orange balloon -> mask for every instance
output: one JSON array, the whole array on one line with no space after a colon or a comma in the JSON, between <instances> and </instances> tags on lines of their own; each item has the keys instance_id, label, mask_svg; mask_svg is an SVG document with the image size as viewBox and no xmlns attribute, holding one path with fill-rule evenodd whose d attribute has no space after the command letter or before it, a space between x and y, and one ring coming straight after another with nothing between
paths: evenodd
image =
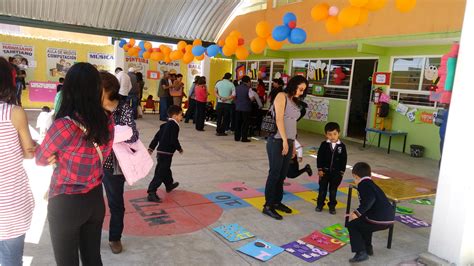
<instances>
[{"instance_id":1,"label":"orange balloon","mask_svg":"<svg viewBox=\"0 0 474 266\"><path fill-rule=\"evenodd\" d=\"M387 0L369 0L367 5L364 7L366 8L370 11L376 11L382 9L386 4Z\"/></svg>"},{"instance_id":2,"label":"orange balloon","mask_svg":"<svg viewBox=\"0 0 474 266\"><path fill-rule=\"evenodd\" d=\"M359 7L349 6L344 8L343 8L338 15L338 19L342 26L349 28L355 26L359 20L359 19L361 12Z\"/></svg>"},{"instance_id":3,"label":"orange balloon","mask_svg":"<svg viewBox=\"0 0 474 266\"><path fill-rule=\"evenodd\" d=\"M134 53L134 48L130 48L127 52L128 55L130 56L134 56L135 52Z\"/></svg>"},{"instance_id":4,"label":"orange balloon","mask_svg":"<svg viewBox=\"0 0 474 266\"><path fill-rule=\"evenodd\" d=\"M396 0L396 7L399 11L404 13L409 12L415 8L416 4L416 0Z\"/></svg>"},{"instance_id":5,"label":"orange balloon","mask_svg":"<svg viewBox=\"0 0 474 266\"><path fill-rule=\"evenodd\" d=\"M258 37L254 39L253 39L250 45L250 48L253 53L258 54L262 53L265 50L266 46L266 38Z\"/></svg>"},{"instance_id":6,"label":"orange balloon","mask_svg":"<svg viewBox=\"0 0 474 266\"><path fill-rule=\"evenodd\" d=\"M234 49L237 48L238 44L238 39L234 36L228 36L225 40L225 46L229 46L227 47L232 48Z\"/></svg>"},{"instance_id":7,"label":"orange balloon","mask_svg":"<svg viewBox=\"0 0 474 266\"><path fill-rule=\"evenodd\" d=\"M237 59L241 60L245 60L249 55L249 53L247 49L243 46L239 46L236 50L235 52Z\"/></svg>"},{"instance_id":8,"label":"orange balloon","mask_svg":"<svg viewBox=\"0 0 474 266\"><path fill-rule=\"evenodd\" d=\"M185 51L187 52L191 52L193 47L193 45L188 44L187 46L186 44Z\"/></svg>"},{"instance_id":9,"label":"orange balloon","mask_svg":"<svg viewBox=\"0 0 474 266\"><path fill-rule=\"evenodd\" d=\"M313 20L317 21L321 21L327 19L329 15L329 10L330 6L326 3L320 3L322 4L318 4L312 8L311 13Z\"/></svg>"},{"instance_id":10,"label":"orange balloon","mask_svg":"<svg viewBox=\"0 0 474 266\"><path fill-rule=\"evenodd\" d=\"M326 21L326 22L325 26L328 33L332 34L336 34L340 33L343 29L343 27L336 17L329 17Z\"/></svg>"},{"instance_id":11,"label":"orange balloon","mask_svg":"<svg viewBox=\"0 0 474 266\"><path fill-rule=\"evenodd\" d=\"M218 45L219 47L223 47L225 45L225 41L221 39L221 40L218 41Z\"/></svg>"},{"instance_id":12,"label":"orange balloon","mask_svg":"<svg viewBox=\"0 0 474 266\"><path fill-rule=\"evenodd\" d=\"M271 31L272 31L270 23L266 21L260 21L256 26L256 32L259 37L266 38L271 35Z\"/></svg>"},{"instance_id":13,"label":"orange balloon","mask_svg":"<svg viewBox=\"0 0 474 266\"><path fill-rule=\"evenodd\" d=\"M148 52L144 52L143 54L143 58L145 59L149 59L151 54L151 53L147 51Z\"/></svg>"},{"instance_id":14,"label":"orange balloon","mask_svg":"<svg viewBox=\"0 0 474 266\"><path fill-rule=\"evenodd\" d=\"M235 51L235 48L227 46L228 45L224 45L222 50L224 55L228 57L233 55Z\"/></svg>"},{"instance_id":15,"label":"orange balloon","mask_svg":"<svg viewBox=\"0 0 474 266\"><path fill-rule=\"evenodd\" d=\"M270 49L275 50L280 50L282 48L283 44L283 42L281 42L274 40L270 35L270 37L266 39L266 41Z\"/></svg>"},{"instance_id":16,"label":"orange balloon","mask_svg":"<svg viewBox=\"0 0 474 266\"><path fill-rule=\"evenodd\" d=\"M177 49L180 50L185 49L185 48L187 45L188 44L184 41L179 41L177 44Z\"/></svg>"},{"instance_id":17,"label":"orange balloon","mask_svg":"<svg viewBox=\"0 0 474 266\"><path fill-rule=\"evenodd\" d=\"M369 10L365 8L361 8L360 10L360 14L359 19L356 25L361 25L367 22L368 18Z\"/></svg>"},{"instance_id":18,"label":"orange balloon","mask_svg":"<svg viewBox=\"0 0 474 266\"><path fill-rule=\"evenodd\" d=\"M132 46L136 45L135 44L135 39L134 38L130 38L129 40L129 44Z\"/></svg>"},{"instance_id":19,"label":"orange balloon","mask_svg":"<svg viewBox=\"0 0 474 266\"><path fill-rule=\"evenodd\" d=\"M242 37L241 33L239 31L235 30L233 30L233 32L232 30L228 36L233 36L237 38L237 39Z\"/></svg>"},{"instance_id":20,"label":"orange balloon","mask_svg":"<svg viewBox=\"0 0 474 266\"><path fill-rule=\"evenodd\" d=\"M159 52L152 52L150 56L150 59L154 61L159 61L163 60L163 53Z\"/></svg>"},{"instance_id":21,"label":"orange balloon","mask_svg":"<svg viewBox=\"0 0 474 266\"><path fill-rule=\"evenodd\" d=\"M191 63L194 59L194 54L193 56L192 52L188 52L184 54L183 59L182 59L185 64L187 64Z\"/></svg>"},{"instance_id":22,"label":"orange balloon","mask_svg":"<svg viewBox=\"0 0 474 266\"><path fill-rule=\"evenodd\" d=\"M370 0L349 0L349 1L352 6L359 7L363 7L367 5L369 1Z\"/></svg>"},{"instance_id":23,"label":"orange balloon","mask_svg":"<svg viewBox=\"0 0 474 266\"><path fill-rule=\"evenodd\" d=\"M195 39L197 40L194 40L192 45L195 46L202 45L202 41L199 39Z\"/></svg>"},{"instance_id":24,"label":"orange balloon","mask_svg":"<svg viewBox=\"0 0 474 266\"><path fill-rule=\"evenodd\" d=\"M172 61L169 56L165 56L164 61L166 63L170 63Z\"/></svg>"},{"instance_id":25,"label":"orange balloon","mask_svg":"<svg viewBox=\"0 0 474 266\"><path fill-rule=\"evenodd\" d=\"M147 41L147 42L144 43L144 46L146 50L148 50L152 48L152 44L151 43Z\"/></svg>"},{"instance_id":26,"label":"orange balloon","mask_svg":"<svg viewBox=\"0 0 474 266\"><path fill-rule=\"evenodd\" d=\"M127 51L131 48L130 47L128 44L123 46L123 50L126 52L129 52Z\"/></svg>"},{"instance_id":27,"label":"orange balloon","mask_svg":"<svg viewBox=\"0 0 474 266\"><path fill-rule=\"evenodd\" d=\"M205 55L206 54L202 54L202 55L195 57L196 60L201 61L204 59Z\"/></svg>"},{"instance_id":28,"label":"orange balloon","mask_svg":"<svg viewBox=\"0 0 474 266\"><path fill-rule=\"evenodd\" d=\"M171 60L176 61L174 60L178 60L184 57L182 56L184 55L181 50L174 50L176 51L172 51L169 56Z\"/></svg>"}]
</instances>

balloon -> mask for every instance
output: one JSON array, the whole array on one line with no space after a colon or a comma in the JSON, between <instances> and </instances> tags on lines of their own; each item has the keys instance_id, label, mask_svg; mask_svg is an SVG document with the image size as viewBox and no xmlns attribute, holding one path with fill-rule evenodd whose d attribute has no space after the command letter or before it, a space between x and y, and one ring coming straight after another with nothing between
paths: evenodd
<instances>
[{"instance_id":1,"label":"balloon","mask_svg":"<svg viewBox=\"0 0 474 266\"><path fill-rule=\"evenodd\" d=\"M327 19L329 15L329 5L325 3L320 3L322 4L318 4L312 8L311 13L313 20L317 21L321 21Z\"/></svg>"},{"instance_id":2,"label":"balloon","mask_svg":"<svg viewBox=\"0 0 474 266\"><path fill-rule=\"evenodd\" d=\"M183 59L182 59L185 64L188 64L194 60L194 55L190 52L188 52L184 54Z\"/></svg>"},{"instance_id":3,"label":"balloon","mask_svg":"<svg viewBox=\"0 0 474 266\"><path fill-rule=\"evenodd\" d=\"M148 52L151 53L153 52L153 48L151 48L147 49Z\"/></svg>"},{"instance_id":4,"label":"balloon","mask_svg":"<svg viewBox=\"0 0 474 266\"><path fill-rule=\"evenodd\" d=\"M270 24L266 21L260 21L256 26L256 32L259 37L266 38L271 35L271 28Z\"/></svg>"},{"instance_id":5,"label":"balloon","mask_svg":"<svg viewBox=\"0 0 474 266\"><path fill-rule=\"evenodd\" d=\"M363 7L368 4L369 0L349 0L349 1L352 6L359 7Z\"/></svg>"},{"instance_id":6,"label":"balloon","mask_svg":"<svg viewBox=\"0 0 474 266\"><path fill-rule=\"evenodd\" d=\"M134 56L135 52L134 53L134 48L130 48L129 50L128 48L127 54L130 56Z\"/></svg>"},{"instance_id":7,"label":"balloon","mask_svg":"<svg viewBox=\"0 0 474 266\"><path fill-rule=\"evenodd\" d=\"M223 47L225 45L225 41L221 39L221 40L218 41L218 46Z\"/></svg>"},{"instance_id":8,"label":"balloon","mask_svg":"<svg viewBox=\"0 0 474 266\"><path fill-rule=\"evenodd\" d=\"M164 62L169 64L169 62L170 64L172 60L171 60L169 56L165 56L164 61Z\"/></svg>"},{"instance_id":9,"label":"balloon","mask_svg":"<svg viewBox=\"0 0 474 266\"><path fill-rule=\"evenodd\" d=\"M369 0L367 5L364 7L366 8L370 11L374 11L378 10L382 8L386 5L386 1L388 0Z\"/></svg>"},{"instance_id":10,"label":"balloon","mask_svg":"<svg viewBox=\"0 0 474 266\"><path fill-rule=\"evenodd\" d=\"M119 47L122 48L123 48L126 43L127 43L126 40L122 39L121 39L119 43Z\"/></svg>"},{"instance_id":11,"label":"balloon","mask_svg":"<svg viewBox=\"0 0 474 266\"><path fill-rule=\"evenodd\" d=\"M217 55L219 52L220 51L219 46L214 44L215 45L209 45L211 46L207 47L207 53L209 57L213 57Z\"/></svg>"},{"instance_id":12,"label":"balloon","mask_svg":"<svg viewBox=\"0 0 474 266\"><path fill-rule=\"evenodd\" d=\"M185 48L187 45L188 44L184 41L179 41L177 44L177 49L180 50L185 49Z\"/></svg>"},{"instance_id":13,"label":"balloon","mask_svg":"<svg viewBox=\"0 0 474 266\"><path fill-rule=\"evenodd\" d=\"M360 14L361 13L360 8L352 6L348 6L341 10L341 11L338 16L338 19L342 26L349 28L355 26L359 20Z\"/></svg>"},{"instance_id":14,"label":"balloon","mask_svg":"<svg viewBox=\"0 0 474 266\"><path fill-rule=\"evenodd\" d=\"M166 45L160 45L160 47L159 47L161 51L164 55L170 55L168 54L172 51L170 47Z\"/></svg>"},{"instance_id":15,"label":"balloon","mask_svg":"<svg viewBox=\"0 0 474 266\"><path fill-rule=\"evenodd\" d=\"M227 47L235 49L238 45L238 39L234 36L228 36L225 40L225 46L229 46Z\"/></svg>"},{"instance_id":16,"label":"balloon","mask_svg":"<svg viewBox=\"0 0 474 266\"><path fill-rule=\"evenodd\" d=\"M129 40L129 44L132 46L136 45L135 44L135 39L131 38Z\"/></svg>"},{"instance_id":17,"label":"balloon","mask_svg":"<svg viewBox=\"0 0 474 266\"><path fill-rule=\"evenodd\" d=\"M242 36L240 32L236 30L233 30L233 32L232 30L228 36L233 36L237 38L238 39L242 37L240 36Z\"/></svg>"},{"instance_id":18,"label":"balloon","mask_svg":"<svg viewBox=\"0 0 474 266\"><path fill-rule=\"evenodd\" d=\"M150 59L155 61L159 61L163 60L163 53L159 52L153 52L152 54L151 52Z\"/></svg>"},{"instance_id":19,"label":"balloon","mask_svg":"<svg viewBox=\"0 0 474 266\"><path fill-rule=\"evenodd\" d=\"M296 21L290 21L288 25L289 28L292 29L296 28Z\"/></svg>"},{"instance_id":20,"label":"balloon","mask_svg":"<svg viewBox=\"0 0 474 266\"><path fill-rule=\"evenodd\" d=\"M253 39L250 44L250 50L255 54L259 54L263 52L266 46L266 39L261 37L256 37L258 38Z\"/></svg>"},{"instance_id":21,"label":"balloon","mask_svg":"<svg viewBox=\"0 0 474 266\"><path fill-rule=\"evenodd\" d=\"M199 39L195 39L197 40L194 40L192 45L194 46L201 45L202 45L202 41Z\"/></svg>"},{"instance_id":22,"label":"balloon","mask_svg":"<svg viewBox=\"0 0 474 266\"><path fill-rule=\"evenodd\" d=\"M155 52L161 52L161 49L159 48L152 48L152 51Z\"/></svg>"},{"instance_id":23,"label":"balloon","mask_svg":"<svg viewBox=\"0 0 474 266\"><path fill-rule=\"evenodd\" d=\"M223 55L228 56L226 57L233 56L231 55L235 52L235 48L234 47L230 47L226 45L225 46L224 45L222 49L223 51Z\"/></svg>"},{"instance_id":24,"label":"balloon","mask_svg":"<svg viewBox=\"0 0 474 266\"><path fill-rule=\"evenodd\" d=\"M291 12L289 12L285 14L283 18L284 25L288 26L291 21L295 21L296 23L297 18L295 14Z\"/></svg>"},{"instance_id":25,"label":"balloon","mask_svg":"<svg viewBox=\"0 0 474 266\"><path fill-rule=\"evenodd\" d=\"M283 42L279 42L275 40L271 37L268 37L266 41L270 49L274 50L278 50L282 48L283 44Z\"/></svg>"},{"instance_id":26,"label":"balloon","mask_svg":"<svg viewBox=\"0 0 474 266\"><path fill-rule=\"evenodd\" d=\"M201 56L197 56L196 59L196 60L201 61L203 60L205 55L203 53Z\"/></svg>"},{"instance_id":27,"label":"balloon","mask_svg":"<svg viewBox=\"0 0 474 266\"><path fill-rule=\"evenodd\" d=\"M413 9L415 8L416 4L416 0L396 0L396 8L401 12L409 12Z\"/></svg>"},{"instance_id":28,"label":"balloon","mask_svg":"<svg viewBox=\"0 0 474 266\"><path fill-rule=\"evenodd\" d=\"M242 38L239 38L238 41L238 46L240 46L244 44L245 42L246 41Z\"/></svg>"},{"instance_id":29,"label":"balloon","mask_svg":"<svg viewBox=\"0 0 474 266\"><path fill-rule=\"evenodd\" d=\"M249 53L247 49L243 46L239 46L236 50L235 52L237 59L241 60L245 60L249 55Z\"/></svg>"},{"instance_id":30,"label":"balloon","mask_svg":"<svg viewBox=\"0 0 474 266\"><path fill-rule=\"evenodd\" d=\"M273 29L272 36L276 41L282 41L286 39L289 35L291 30L288 26L282 25L280 26L278 26Z\"/></svg>"},{"instance_id":31,"label":"balloon","mask_svg":"<svg viewBox=\"0 0 474 266\"><path fill-rule=\"evenodd\" d=\"M187 46L186 44L185 51L188 52L192 52L193 45L188 44Z\"/></svg>"},{"instance_id":32,"label":"balloon","mask_svg":"<svg viewBox=\"0 0 474 266\"><path fill-rule=\"evenodd\" d=\"M148 50L152 48L152 44L151 43L147 41L148 42L145 42L144 46L146 50Z\"/></svg>"},{"instance_id":33,"label":"balloon","mask_svg":"<svg viewBox=\"0 0 474 266\"><path fill-rule=\"evenodd\" d=\"M181 50L174 50L176 51L172 51L169 56L172 61L178 60L182 58L183 56L183 54Z\"/></svg>"},{"instance_id":34,"label":"balloon","mask_svg":"<svg viewBox=\"0 0 474 266\"><path fill-rule=\"evenodd\" d=\"M143 53L142 56L144 59L149 59L151 54L151 53L147 51Z\"/></svg>"},{"instance_id":35,"label":"balloon","mask_svg":"<svg viewBox=\"0 0 474 266\"><path fill-rule=\"evenodd\" d=\"M330 17L331 16L337 16L339 13L339 8L335 6L331 6L328 11Z\"/></svg>"},{"instance_id":36,"label":"balloon","mask_svg":"<svg viewBox=\"0 0 474 266\"><path fill-rule=\"evenodd\" d=\"M145 42L144 41L140 41L139 44L140 51L141 50L145 50L145 45L144 47Z\"/></svg>"},{"instance_id":37,"label":"balloon","mask_svg":"<svg viewBox=\"0 0 474 266\"><path fill-rule=\"evenodd\" d=\"M205 48L204 47L199 45L200 46L194 46L192 49L192 54L195 56L200 56L205 52Z\"/></svg>"},{"instance_id":38,"label":"balloon","mask_svg":"<svg viewBox=\"0 0 474 266\"><path fill-rule=\"evenodd\" d=\"M368 18L369 10L365 8L361 8L360 10L360 14L358 22L357 21L356 25L361 25L367 22Z\"/></svg>"},{"instance_id":39,"label":"balloon","mask_svg":"<svg viewBox=\"0 0 474 266\"><path fill-rule=\"evenodd\" d=\"M326 27L327 32L329 32L331 34L336 34L341 32L343 28L343 27L336 17L329 17L326 21L325 27Z\"/></svg>"},{"instance_id":40,"label":"balloon","mask_svg":"<svg viewBox=\"0 0 474 266\"><path fill-rule=\"evenodd\" d=\"M290 43L296 44L300 44L305 42L306 38L306 33L303 29L299 28L296 28L291 31L289 39Z\"/></svg>"},{"instance_id":41,"label":"balloon","mask_svg":"<svg viewBox=\"0 0 474 266\"><path fill-rule=\"evenodd\" d=\"M143 55L145 51L144 50L140 50L139 53L139 57L142 58L143 58Z\"/></svg>"},{"instance_id":42,"label":"balloon","mask_svg":"<svg viewBox=\"0 0 474 266\"><path fill-rule=\"evenodd\" d=\"M127 44L123 46L124 51L127 52L128 52L128 51L130 48L129 44Z\"/></svg>"}]
</instances>

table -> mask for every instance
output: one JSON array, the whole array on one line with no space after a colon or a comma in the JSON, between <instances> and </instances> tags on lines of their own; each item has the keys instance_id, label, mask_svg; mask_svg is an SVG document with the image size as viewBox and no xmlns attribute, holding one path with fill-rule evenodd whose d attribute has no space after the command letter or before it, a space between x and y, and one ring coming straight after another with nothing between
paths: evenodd
<instances>
[{"instance_id":1,"label":"table","mask_svg":"<svg viewBox=\"0 0 474 266\"><path fill-rule=\"evenodd\" d=\"M384 179L380 178L372 177L372 179L384 192L389 200L391 201L395 212L397 203L401 201L408 200L413 200L425 198L432 197L436 195L436 185L430 182L426 182L424 178L418 178L402 179L392 178ZM356 188L355 184L349 184L348 197L346 211L346 224L349 218L352 195L352 190ZM389 234L387 244L387 248L390 249L393 236L394 225L389 228Z\"/></svg>"},{"instance_id":2,"label":"table","mask_svg":"<svg viewBox=\"0 0 474 266\"><path fill-rule=\"evenodd\" d=\"M403 153L405 153L406 144L407 136L408 133L407 132L397 131L393 131L383 130L371 128L367 128L365 129L366 133L364 137L363 147L365 148L366 145L367 133L370 132L378 133L379 134L378 141L378 147L380 147L381 139L381 135L387 135L389 136L389 140L388 149L387 153L390 154L391 144L392 136L404 136Z\"/></svg>"}]
</instances>

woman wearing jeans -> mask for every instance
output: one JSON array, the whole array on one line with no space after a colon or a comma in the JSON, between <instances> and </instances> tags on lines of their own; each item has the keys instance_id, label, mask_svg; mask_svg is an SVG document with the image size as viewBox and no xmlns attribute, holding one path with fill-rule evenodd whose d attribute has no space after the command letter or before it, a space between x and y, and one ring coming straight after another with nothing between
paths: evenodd
<instances>
[{"instance_id":1,"label":"woman wearing jeans","mask_svg":"<svg viewBox=\"0 0 474 266\"><path fill-rule=\"evenodd\" d=\"M270 167L265 189L265 204L262 212L267 215L280 221L283 217L275 211L279 210L289 214L293 211L281 202L283 197L283 184L287 174L291 158L296 155L294 144L297 132L297 120L300 116L300 109L297 104L299 98L304 92L308 85L308 81L302 76L298 75L289 80L286 92L279 93L276 97L273 105L277 128L277 132L274 136L270 136L267 140L267 153L269 160L269 167Z\"/></svg>"}]
</instances>

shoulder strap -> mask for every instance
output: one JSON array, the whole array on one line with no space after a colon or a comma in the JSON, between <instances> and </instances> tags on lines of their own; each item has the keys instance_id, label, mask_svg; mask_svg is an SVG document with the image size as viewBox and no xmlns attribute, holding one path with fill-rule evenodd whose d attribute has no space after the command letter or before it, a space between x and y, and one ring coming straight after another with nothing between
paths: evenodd
<instances>
[{"instance_id":1,"label":"shoulder strap","mask_svg":"<svg viewBox=\"0 0 474 266\"><path fill-rule=\"evenodd\" d=\"M67 116L63 118L70 120L71 121L82 130L85 135L87 132L87 130L83 125L72 119L68 116ZM101 151L99 146L96 142L92 142L99 156L99 158L102 165L103 163L103 156L102 151Z\"/></svg>"}]
</instances>

